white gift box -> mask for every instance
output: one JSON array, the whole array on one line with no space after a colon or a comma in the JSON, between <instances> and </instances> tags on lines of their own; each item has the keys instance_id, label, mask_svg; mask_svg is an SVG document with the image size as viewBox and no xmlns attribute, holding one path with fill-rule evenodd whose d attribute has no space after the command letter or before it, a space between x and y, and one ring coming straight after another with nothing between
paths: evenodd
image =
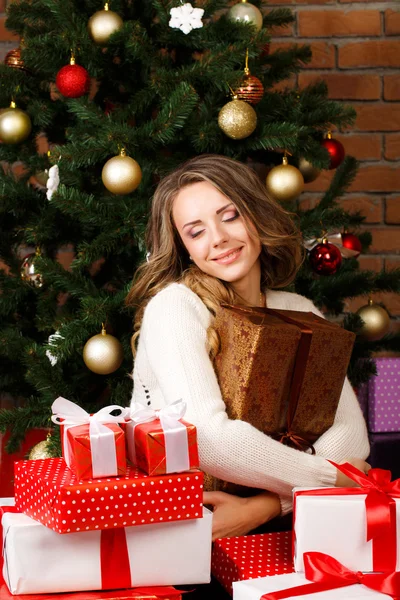
<instances>
[{"instance_id":1,"label":"white gift box","mask_svg":"<svg viewBox=\"0 0 400 600\"><path fill-rule=\"evenodd\" d=\"M100 550L100 531L77 532L62 536L22 513L5 513L2 518L4 558L3 574L5 582L12 594L51 593L96 590L101 589L102 584ZM212 515L209 510L204 509L203 518L178 522L144 525L126 528L126 539L130 563L131 586L158 586L208 583L210 579Z\"/></svg>"},{"instance_id":2,"label":"white gift box","mask_svg":"<svg viewBox=\"0 0 400 600\"><path fill-rule=\"evenodd\" d=\"M251 580L241 581L233 583L233 600L260 600L263 594L284 590L294 587L311 583L301 574L297 573L272 576ZM305 600L350 600L354 598L358 600L389 600L390 596L374 591L363 585L357 584L353 585L321 592L306 594L299 596L291 596L289 598Z\"/></svg>"},{"instance_id":3,"label":"white gift box","mask_svg":"<svg viewBox=\"0 0 400 600\"><path fill-rule=\"evenodd\" d=\"M354 571L373 572L373 563L372 554L373 544L372 540L367 542L367 526L366 519L365 494L356 495L330 496L306 495L298 494L303 488L294 488L295 507L294 534L295 538L294 557L294 571L299 572L304 572L303 553L311 551L328 554ZM397 549L397 561L396 570L400 570L400 499L396 499Z\"/></svg>"}]
</instances>

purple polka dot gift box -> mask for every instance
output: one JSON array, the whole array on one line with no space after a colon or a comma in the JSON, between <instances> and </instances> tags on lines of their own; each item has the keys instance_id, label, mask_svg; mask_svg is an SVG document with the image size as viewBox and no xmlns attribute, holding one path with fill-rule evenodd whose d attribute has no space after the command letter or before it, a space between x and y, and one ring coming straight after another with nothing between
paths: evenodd
<instances>
[{"instance_id":1,"label":"purple polka dot gift box","mask_svg":"<svg viewBox=\"0 0 400 600\"><path fill-rule=\"evenodd\" d=\"M368 428L371 433L396 432L400 432L400 358L389 358L376 358L377 375L372 377L364 389L360 402L366 405Z\"/></svg>"}]
</instances>

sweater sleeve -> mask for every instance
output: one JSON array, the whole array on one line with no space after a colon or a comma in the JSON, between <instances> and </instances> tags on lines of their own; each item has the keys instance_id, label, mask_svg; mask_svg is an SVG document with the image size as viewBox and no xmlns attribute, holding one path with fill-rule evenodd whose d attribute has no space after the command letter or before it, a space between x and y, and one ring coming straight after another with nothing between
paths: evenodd
<instances>
[{"instance_id":1,"label":"sweater sleeve","mask_svg":"<svg viewBox=\"0 0 400 600\"><path fill-rule=\"evenodd\" d=\"M207 352L206 335L207 328L201 314L204 307L201 301L191 292L172 285L154 297L146 307L140 335L144 344L148 360L167 403L183 398L187 404L186 419L197 426L200 462L203 470L219 478L250 487L269 490L280 495L284 513L289 502L283 502L283 498L289 499L294 486L317 486L334 485L337 471L321 456L315 456L284 446L245 422L228 418L215 373Z\"/></svg>"}]
</instances>

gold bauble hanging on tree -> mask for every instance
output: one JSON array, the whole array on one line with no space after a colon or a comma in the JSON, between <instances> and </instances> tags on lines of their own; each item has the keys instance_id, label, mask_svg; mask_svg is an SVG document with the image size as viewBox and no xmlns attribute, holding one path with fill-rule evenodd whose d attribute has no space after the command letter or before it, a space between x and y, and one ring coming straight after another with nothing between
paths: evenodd
<instances>
[{"instance_id":1,"label":"gold bauble hanging on tree","mask_svg":"<svg viewBox=\"0 0 400 600\"><path fill-rule=\"evenodd\" d=\"M142 177L142 172L140 166L133 158L126 156L126 152L123 148L118 155L108 160L105 164L102 171L102 180L106 188L112 193L120 195L128 194L134 191L140 184Z\"/></svg>"},{"instance_id":2,"label":"gold bauble hanging on tree","mask_svg":"<svg viewBox=\"0 0 400 600\"><path fill-rule=\"evenodd\" d=\"M234 96L232 101L223 106L218 115L218 125L225 134L232 139L243 139L251 135L254 131L257 125L257 117L256 113L250 104L237 98L237 96Z\"/></svg>"},{"instance_id":3,"label":"gold bauble hanging on tree","mask_svg":"<svg viewBox=\"0 0 400 600\"><path fill-rule=\"evenodd\" d=\"M107 334L103 324L101 333L90 338L86 343L83 350L83 358L86 365L90 370L97 374L106 375L112 373L118 369L122 363L123 359L123 348L118 339L111 335Z\"/></svg>"},{"instance_id":4,"label":"gold bauble hanging on tree","mask_svg":"<svg viewBox=\"0 0 400 600\"><path fill-rule=\"evenodd\" d=\"M240 21L248 23L252 23L256 28L257 32L261 29L263 25L263 17L261 12L257 7L250 3L246 0L242 0L230 8L228 12L228 18L233 21Z\"/></svg>"},{"instance_id":5,"label":"gold bauble hanging on tree","mask_svg":"<svg viewBox=\"0 0 400 600\"><path fill-rule=\"evenodd\" d=\"M31 448L28 458L30 460L53 458L53 454L50 452L49 445L50 434L48 434L47 439L40 442Z\"/></svg>"},{"instance_id":6,"label":"gold bauble hanging on tree","mask_svg":"<svg viewBox=\"0 0 400 600\"><path fill-rule=\"evenodd\" d=\"M88 29L93 41L99 44L106 44L110 36L117 31L123 26L123 20L116 12L110 11L108 3L105 3L104 9L93 14L89 20L88 25Z\"/></svg>"},{"instance_id":7,"label":"gold bauble hanging on tree","mask_svg":"<svg viewBox=\"0 0 400 600\"><path fill-rule=\"evenodd\" d=\"M361 307L356 314L359 315L364 322L364 324L358 335L363 339L369 341L378 341L389 332L391 323L389 314L383 307L373 302L373 300L369 299L368 304Z\"/></svg>"},{"instance_id":8,"label":"gold bauble hanging on tree","mask_svg":"<svg viewBox=\"0 0 400 600\"><path fill-rule=\"evenodd\" d=\"M31 121L29 115L24 111L16 107L15 101L12 101L9 107L0 111L0 139L3 143L13 145L23 142L30 134L32 127Z\"/></svg>"},{"instance_id":9,"label":"gold bauble hanging on tree","mask_svg":"<svg viewBox=\"0 0 400 600\"><path fill-rule=\"evenodd\" d=\"M320 170L312 165L312 164L303 157L302 156L299 160L298 168L302 175L305 183L310 183L317 179L320 174Z\"/></svg>"},{"instance_id":10,"label":"gold bauble hanging on tree","mask_svg":"<svg viewBox=\"0 0 400 600\"><path fill-rule=\"evenodd\" d=\"M297 198L303 190L304 186L304 180L302 175L296 167L289 165L287 157L285 152L282 163L282 164L271 169L267 176L266 181L267 189L274 199L280 202L284 202L293 200Z\"/></svg>"},{"instance_id":11,"label":"gold bauble hanging on tree","mask_svg":"<svg viewBox=\"0 0 400 600\"><path fill-rule=\"evenodd\" d=\"M21 279L28 282L37 288L41 288L44 282L42 274L38 270L36 264L36 259L41 255L39 247L37 248L35 253L31 253L26 256L22 262L20 271Z\"/></svg>"}]
</instances>

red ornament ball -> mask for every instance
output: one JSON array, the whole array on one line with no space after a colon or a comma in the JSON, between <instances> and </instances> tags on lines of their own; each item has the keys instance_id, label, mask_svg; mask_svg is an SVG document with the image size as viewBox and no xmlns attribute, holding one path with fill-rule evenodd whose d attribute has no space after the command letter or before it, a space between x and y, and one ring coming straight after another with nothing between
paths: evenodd
<instances>
[{"instance_id":1,"label":"red ornament ball","mask_svg":"<svg viewBox=\"0 0 400 600\"><path fill-rule=\"evenodd\" d=\"M332 275L338 270L341 264L342 260L341 254L339 248L328 242L324 242L316 245L310 252L310 262L314 272L320 275Z\"/></svg>"},{"instance_id":2,"label":"red ornament ball","mask_svg":"<svg viewBox=\"0 0 400 600\"><path fill-rule=\"evenodd\" d=\"M70 64L61 68L57 74L56 79L56 86L62 95L68 98L78 98L89 92L90 78L88 71L82 66L74 64Z\"/></svg>"},{"instance_id":3,"label":"red ornament ball","mask_svg":"<svg viewBox=\"0 0 400 600\"><path fill-rule=\"evenodd\" d=\"M341 164L344 159L345 155L345 150L342 144L337 140L331 138L327 138L322 141L322 145L328 150L330 157L330 162L329 169L335 169Z\"/></svg>"},{"instance_id":4,"label":"red ornament ball","mask_svg":"<svg viewBox=\"0 0 400 600\"><path fill-rule=\"evenodd\" d=\"M342 237L342 241L343 247L354 251L358 253L354 256L355 258L360 254L362 249L362 245L359 239L355 234L349 233L344 233L340 236Z\"/></svg>"},{"instance_id":5,"label":"red ornament ball","mask_svg":"<svg viewBox=\"0 0 400 600\"><path fill-rule=\"evenodd\" d=\"M242 100L254 105L261 101L264 93L264 87L261 81L256 77L252 75L246 75L243 80L239 88L235 90L235 94L239 100Z\"/></svg>"}]
</instances>

